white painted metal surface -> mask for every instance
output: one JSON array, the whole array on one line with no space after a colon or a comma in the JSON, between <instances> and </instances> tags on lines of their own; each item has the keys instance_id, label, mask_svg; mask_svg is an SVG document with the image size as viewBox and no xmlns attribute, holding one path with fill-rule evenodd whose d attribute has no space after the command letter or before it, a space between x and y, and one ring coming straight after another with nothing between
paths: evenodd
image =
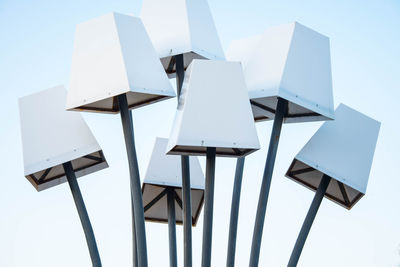
<instances>
[{"instance_id":1,"label":"white painted metal surface","mask_svg":"<svg viewBox=\"0 0 400 267\"><path fill-rule=\"evenodd\" d=\"M140 19L135 17L116 13L111 13L79 24L76 29L71 71L70 88L68 93L67 110L83 110L115 113L119 110L115 96L126 93L129 107L134 108L176 96L151 42Z\"/></svg>"},{"instance_id":2,"label":"white painted metal surface","mask_svg":"<svg viewBox=\"0 0 400 267\"><path fill-rule=\"evenodd\" d=\"M167 73L172 77L174 76L175 68L173 67L172 56L182 54L184 55L185 70L193 59L209 59L220 60L224 59L224 55L216 29L208 4L206 0L198 0L194 1L184 0L144 0L141 13L141 17L150 37ZM172 67L168 68L169 64Z\"/></svg>"},{"instance_id":3,"label":"white painted metal surface","mask_svg":"<svg viewBox=\"0 0 400 267\"><path fill-rule=\"evenodd\" d=\"M327 190L326 197L349 209L365 194L380 127L380 122L372 119L352 109L345 105L340 104L335 113L335 120L331 121L325 122L296 156L286 175L288 177L314 190L318 187L323 174L325 174L333 178ZM344 192L347 194L348 202L340 187L341 182L344 186Z\"/></svg>"},{"instance_id":4,"label":"white painted metal surface","mask_svg":"<svg viewBox=\"0 0 400 267\"><path fill-rule=\"evenodd\" d=\"M79 113L69 112L64 109L67 92L63 86L58 86L19 99L20 118L24 164L24 174L27 178L38 191L66 182L64 171L62 164L71 161L77 177L80 177L102 169L108 167L101 149L92 133ZM45 174L47 169L50 169L45 178L39 179Z\"/></svg>"},{"instance_id":5,"label":"white painted metal surface","mask_svg":"<svg viewBox=\"0 0 400 267\"><path fill-rule=\"evenodd\" d=\"M256 49L257 49L261 39L263 35L259 34L260 35L256 35L240 39L235 40L231 42L226 52L226 59L230 61L237 61L241 62L243 69L245 69L249 59Z\"/></svg>"},{"instance_id":6,"label":"white painted metal surface","mask_svg":"<svg viewBox=\"0 0 400 267\"><path fill-rule=\"evenodd\" d=\"M180 169L181 161L180 156L172 155L167 155L166 152L168 141L168 139L164 138L156 138L156 140L151 157L144 180L144 183L150 184L154 184L166 187L170 186L173 187L182 187L181 168ZM199 161L197 157L190 157L190 176L191 188L198 189L204 189L204 177Z\"/></svg>"},{"instance_id":7,"label":"white painted metal surface","mask_svg":"<svg viewBox=\"0 0 400 267\"><path fill-rule=\"evenodd\" d=\"M193 60L186 73L170 138L167 150L169 154L205 155L207 147L216 147L217 156L244 156L260 148L246 87L241 66L239 62L232 62L209 60Z\"/></svg>"},{"instance_id":8,"label":"white painted metal surface","mask_svg":"<svg viewBox=\"0 0 400 267\"><path fill-rule=\"evenodd\" d=\"M240 60L243 64L244 72L255 119L259 121L269 119L273 119L278 96L289 101L288 113L283 122L301 122L334 119L329 38L310 29L298 23L293 23L267 28L263 34L232 42L227 54L228 60Z\"/></svg>"},{"instance_id":9,"label":"white painted metal surface","mask_svg":"<svg viewBox=\"0 0 400 267\"><path fill-rule=\"evenodd\" d=\"M157 138L155 143L150 161L147 170L142 189L144 206L145 206L153 200L165 189L169 187L173 188L182 201L182 181L181 158L180 156L172 155L166 155L166 151L168 139L162 138ZM193 224L195 226L203 204L204 190L204 176L199 161L196 157L190 157L190 179L191 187ZM168 221L167 204L167 195L165 195L153 205L149 209L145 211L145 216L146 220L153 221L164 222ZM178 223L182 223L182 209L177 200L175 202L176 219Z\"/></svg>"}]
</instances>

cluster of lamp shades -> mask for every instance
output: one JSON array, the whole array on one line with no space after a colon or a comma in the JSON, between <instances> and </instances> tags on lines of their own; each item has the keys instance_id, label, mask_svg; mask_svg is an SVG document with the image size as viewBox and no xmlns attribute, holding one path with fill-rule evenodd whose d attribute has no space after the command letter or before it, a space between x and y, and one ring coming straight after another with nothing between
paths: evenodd
<instances>
[{"instance_id":1,"label":"cluster of lamp shades","mask_svg":"<svg viewBox=\"0 0 400 267\"><path fill-rule=\"evenodd\" d=\"M24 174L38 192L68 181L83 226L93 266L102 266L94 235L76 178L107 168L108 164L101 148L83 119L78 111L109 113L120 113L129 164L132 212L133 266L147 267L147 252L145 222L168 222L170 266L177 266L176 235L176 223L183 223L184 247L184 267L192 266L192 226L196 225L204 201L202 267L211 266L213 205L216 156L237 158L232 199L228 246L227 266L234 266L240 195L245 157L260 148L254 122L274 120L260 193L254 229L249 266L258 266L263 229L273 170L282 124L315 121L326 121L294 158L286 173L287 177L316 192L287 266L296 266L306 239L320 204L324 196L349 210L365 193L378 135L380 123L343 104L334 111L331 74L329 38L298 23L292 23L268 28L262 34L232 42L225 59L207 2L178 0L144 0L141 18L115 13L111 13L77 25L75 36L69 91L60 85L19 99L24 162ZM168 78L176 78L178 101L175 118L169 139L157 138L142 186L140 182L131 110L176 96ZM196 156L206 156L206 169L205 178Z\"/></svg>"}]
</instances>

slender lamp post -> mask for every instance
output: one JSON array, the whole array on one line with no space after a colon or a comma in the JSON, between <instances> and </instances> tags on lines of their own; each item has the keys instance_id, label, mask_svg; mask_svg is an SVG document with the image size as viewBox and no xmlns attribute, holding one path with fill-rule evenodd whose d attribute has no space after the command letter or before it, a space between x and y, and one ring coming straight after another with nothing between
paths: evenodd
<instances>
[{"instance_id":1,"label":"slender lamp post","mask_svg":"<svg viewBox=\"0 0 400 267\"><path fill-rule=\"evenodd\" d=\"M288 267L296 267L307 237L317 213L319 207L324 196L349 210L365 195L374 154L380 127L380 122L374 120L356 111L345 105L341 104L335 111L335 120L331 121L325 122L296 156L286 174L287 177L299 183L316 192L313 200L304 222L289 260Z\"/></svg>"},{"instance_id":2,"label":"slender lamp post","mask_svg":"<svg viewBox=\"0 0 400 267\"><path fill-rule=\"evenodd\" d=\"M176 234L176 224L182 224L183 218L182 207L182 184L180 162L180 157L173 155L165 155L168 139L162 138L157 138L154 146L153 151L147 170L142 189L145 217L146 221L163 223L168 222L169 234L169 239L170 267L177 267ZM190 171L191 183L192 209L195 213L192 217L192 226L196 225L204 200L204 176L197 157L190 157L190 163L191 167Z\"/></svg>"},{"instance_id":3,"label":"slender lamp post","mask_svg":"<svg viewBox=\"0 0 400 267\"><path fill-rule=\"evenodd\" d=\"M215 162L216 156L235 157L242 157L259 149L259 144L243 75L240 63L209 60L193 60L187 71L187 75L182 90L167 150L169 154L192 155L206 155L206 171L203 237L202 266L207 267L211 266L213 205L214 191Z\"/></svg>"},{"instance_id":4,"label":"slender lamp post","mask_svg":"<svg viewBox=\"0 0 400 267\"><path fill-rule=\"evenodd\" d=\"M135 243L137 250L137 258L138 266L147 267L147 255L144 214L139 172L134 139L134 129L130 109L136 108L173 97L175 94L155 50L140 19L131 16L115 13L111 13L80 24L76 28L71 74L70 86L67 103L67 110L88 111L110 113L120 113L125 140L129 165L133 222L133 254L136 254Z\"/></svg>"},{"instance_id":5,"label":"slender lamp post","mask_svg":"<svg viewBox=\"0 0 400 267\"><path fill-rule=\"evenodd\" d=\"M167 74L171 78L176 77L177 93L179 98L184 79L185 71L193 59L205 59L224 60L224 55L208 4L206 0L198 0L194 1L184 0L175 0L171 1L157 0L144 0L141 13L141 17ZM181 155L181 163L183 194L183 212L184 216L183 220L184 234L184 267L192 267L192 227L191 222L192 218L191 201L191 186L189 157L186 155Z\"/></svg>"},{"instance_id":6,"label":"slender lamp post","mask_svg":"<svg viewBox=\"0 0 400 267\"><path fill-rule=\"evenodd\" d=\"M68 182L83 227L93 267L101 267L101 261L92 227L89 218L76 177L81 177L108 167L106 160L100 147L80 114L73 113L65 111L66 91L63 86L58 86L19 99L20 119L24 161L24 174L38 192L63 183Z\"/></svg>"},{"instance_id":7,"label":"slender lamp post","mask_svg":"<svg viewBox=\"0 0 400 267\"><path fill-rule=\"evenodd\" d=\"M334 119L329 43L329 38L295 22L266 29L263 34L233 42L227 54L229 60L238 60L242 62L245 77L255 121L274 120L260 193L253 235L250 260L250 267L258 266L264 222L273 171L281 129L283 123L316 121ZM237 192L241 189L235 189L233 197L231 227L237 225L237 214L239 194ZM235 188L240 186L242 169L239 161L236 176L240 178L235 181ZM228 263L234 261L234 248L228 252ZM236 228L230 231L230 240L236 240Z\"/></svg>"}]
</instances>

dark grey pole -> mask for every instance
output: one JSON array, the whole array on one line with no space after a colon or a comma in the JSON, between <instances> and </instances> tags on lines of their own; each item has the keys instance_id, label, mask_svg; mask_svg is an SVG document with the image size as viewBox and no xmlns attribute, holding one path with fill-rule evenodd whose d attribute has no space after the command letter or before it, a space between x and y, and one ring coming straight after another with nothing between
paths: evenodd
<instances>
[{"instance_id":1,"label":"dark grey pole","mask_svg":"<svg viewBox=\"0 0 400 267\"><path fill-rule=\"evenodd\" d=\"M132 251L133 267L138 267L137 250L137 249L136 230L134 216L134 204L133 202L134 200L131 193L131 205L132 223Z\"/></svg>"},{"instance_id":2,"label":"dark grey pole","mask_svg":"<svg viewBox=\"0 0 400 267\"><path fill-rule=\"evenodd\" d=\"M177 260L176 229L175 207L175 192L173 188L168 188L167 198L168 206L168 218L169 240L169 251L170 267L177 267Z\"/></svg>"},{"instance_id":3,"label":"dark grey pole","mask_svg":"<svg viewBox=\"0 0 400 267\"><path fill-rule=\"evenodd\" d=\"M182 180L182 186L183 222L184 247L184 267L192 267L192 209L191 205L192 201L191 198L190 171L189 160L189 156L181 156Z\"/></svg>"},{"instance_id":4,"label":"dark grey pole","mask_svg":"<svg viewBox=\"0 0 400 267\"><path fill-rule=\"evenodd\" d=\"M309 233L314 220L327 189L331 179L332 178L326 175L323 176L314 197L311 205L308 212L303 224L295 245L290 258L288 265L288 267L296 267L303 248L307 237Z\"/></svg>"},{"instance_id":5,"label":"dark grey pole","mask_svg":"<svg viewBox=\"0 0 400 267\"><path fill-rule=\"evenodd\" d=\"M184 267L192 267L192 223L191 196L190 173L189 156L181 156L182 183L183 220L184 250ZM185 75L184 70L184 62L183 55L181 54L175 56L176 75L177 93L179 98L181 91L184 78Z\"/></svg>"},{"instance_id":6,"label":"dark grey pole","mask_svg":"<svg viewBox=\"0 0 400 267\"><path fill-rule=\"evenodd\" d=\"M132 193L131 196L131 203L132 229L132 253L133 267L138 267L137 250L137 249L136 230L134 216L134 199ZM131 119L131 126L133 130L133 123ZM130 115L132 118L132 110L130 110Z\"/></svg>"},{"instance_id":7,"label":"dark grey pole","mask_svg":"<svg viewBox=\"0 0 400 267\"><path fill-rule=\"evenodd\" d=\"M118 96L118 101L123 129L127 153L130 173L131 200L132 199L134 215L136 239L136 244L138 264L139 267L147 267L147 252L146 239L144 215L142 196L137 158L134 140L134 132L131 112L129 110L126 95L123 94Z\"/></svg>"},{"instance_id":8,"label":"dark grey pole","mask_svg":"<svg viewBox=\"0 0 400 267\"><path fill-rule=\"evenodd\" d=\"M241 189L245 157L241 157L237 159L234 184L232 199L230 219L229 233L228 246L227 260L226 267L234 267L235 263L235 257L236 241L237 233L238 219L240 200Z\"/></svg>"},{"instance_id":9,"label":"dark grey pole","mask_svg":"<svg viewBox=\"0 0 400 267\"><path fill-rule=\"evenodd\" d=\"M81 222L84 232L89 250L90 255L93 267L102 267L101 261L96 242L93 230L90 221L84 202L76 177L75 173L72 166L71 162L62 163L74 200Z\"/></svg>"},{"instance_id":10,"label":"dark grey pole","mask_svg":"<svg viewBox=\"0 0 400 267\"><path fill-rule=\"evenodd\" d=\"M178 97L180 96L183 83L185 75L184 66L184 59L182 54L181 54L174 56L175 58L176 76L177 93Z\"/></svg>"},{"instance_id":11,"label":"dark grey pole","mask_svg":"<svg viewBox=\"0 0 400 267\"><path fill-rule=\"evenodd\" d=\"M287 100L280 98L278 98L277 108L276 109L273 127L271 135L270 140L267 158L264 170L263 178L260 192L253 235L249 267L256 267L258 266L261 243L264 223L268 199L272 177L279 141L281 129L284 117L287 110Z\"/></svg>"},{"instance_id":12,"label":"dark grey pole","mask_svg":"<svg viewBox=\"0 0 400 267\"><path fill-rule=\"evenodd\" d=\"M216 151L216 147L207 147L206 168L204 206L203 234L202 247L202 267L211 267L212 238L213 214L214 191L215 171Z\"/></svg>"}]
</instances>

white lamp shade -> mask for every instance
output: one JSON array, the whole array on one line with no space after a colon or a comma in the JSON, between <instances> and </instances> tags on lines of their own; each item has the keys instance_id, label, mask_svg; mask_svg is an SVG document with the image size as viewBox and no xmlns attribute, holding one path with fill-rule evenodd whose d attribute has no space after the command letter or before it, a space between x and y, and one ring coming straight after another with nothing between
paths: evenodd
<instances>
[{"instance_id":1,"label":"white lamp shade","mask_svg":"<svg viewBox=\"0 0 400 267\"><path fill-rule=\"evenodd\" d=\"M237 61L241 62L243 69L245 69L249 59L252 54L257 48L260 41L262 37L262 34L258 34L260 35L256 35L240 39L234 40L231 42L226 52L226 59L230 61Z\"/></svg>"},{"instance_id":2,"label":"white lamp shade","mask_svg":"<svg viewBox=\"0 0 400 267\"><path fill-rule=\"evenodd\" d=\"M352 109L345 105L340 104L335 113L335 120L331 121L325 122L296 156L286 174L286 176L313 190L317 188L323 175L327 175L332 178L325 196L337 203L349 209L366 193L367 186L380 126L380 122L374 120Z\"/></svg>"},{"instance_id":3,"label":"white lamp shade","mask_svg":"<svg viewBox=\"0 0 400 267\"><path fill-rule=\"evenodd\" d=\"M27 178L38 191L66 182L66 178L62 164L71 161L77 178L102 169L108 167L107 163L100 147L87 125L79 113L69 112L64 109L67 94L64 86L58 86L19 99L20 118L24 164L24 174Z\"/></svg>"},{"instance_id":4,"label":"white lamp shade","mask_svg":"<svg viewBox=\"0 0 400 267\"><path fill-rule=\"evenodd\" d=\"M228 50L227 56L228 60L238 60L243 63L244 73L252 105L255 121L274 119L278 97L288 100L288 111L283 122L302 122L334 119L329 38L314 31L296 22L266 29L263 34L247 38L233 42Z\"/></svg>"},{"instance_id":5,"label":"white lamp shade","mask_svg":"<svg viewBox=\"0 0 400 267\"><path fill-rule=\"evenodd\" d=\"M194 1L184 0L144 0L141 13L141 17L158 54L167 73L173 78L175 72L174 59L172 56L176 55L183 54L185 69L190 64L193 59L224 59L224 55L216 29L208 4L206 0L198 0Z\"/></svg>"},{"instance_id":6,"label":"white lamp shade","mask_svg":"<svg viewBox=\"0 0 400 267\"><path fill-rule=\"evenodd\" d=\"M239 62L232 62L209 60L193 60L187 71L183 84L175 119L169 141L167 150L169 154L206 155L206 147L215 147L217 156L244 156L259 149L259 143L241 66Z\"/></svg>"},{"instance_id":7,"label":"white lamp shade","mask_svg":"<svg viewBox=\"0 0 400 267\"><path fill-rule=\"evenodd\" d=\"M174 155L166 155L165 152L167 145L169 139L161 138L157 138L155 143L150 161L147 170L142 189L143 195L143 201L145 209L145 219L149 221L164 222L168 221L167 195L165 190L169 188L175 191L176 197L174 201L175 205L175 216L178 223L182 223L182 184L181 161L181 157ZM199 162L197 157L190 157L190 175L192 206L192 225L196 224L203 204L204 194L204 176Z\"/></svg>"},{"instance_id":8,"label":"white lamp shade","mask_svg":"<svg viewBox=\"0 0 400 267\"><path fill-rule=\"evenodd\" d=\"M119 111L117 95L126 94L129 108L135 108L176 96L172 87L140 19L135 17L116 13L111 13L77 25L73 52L70 85L67 102L67 110L82 110L115 113Z\"/></svg>"}]
</instances>

